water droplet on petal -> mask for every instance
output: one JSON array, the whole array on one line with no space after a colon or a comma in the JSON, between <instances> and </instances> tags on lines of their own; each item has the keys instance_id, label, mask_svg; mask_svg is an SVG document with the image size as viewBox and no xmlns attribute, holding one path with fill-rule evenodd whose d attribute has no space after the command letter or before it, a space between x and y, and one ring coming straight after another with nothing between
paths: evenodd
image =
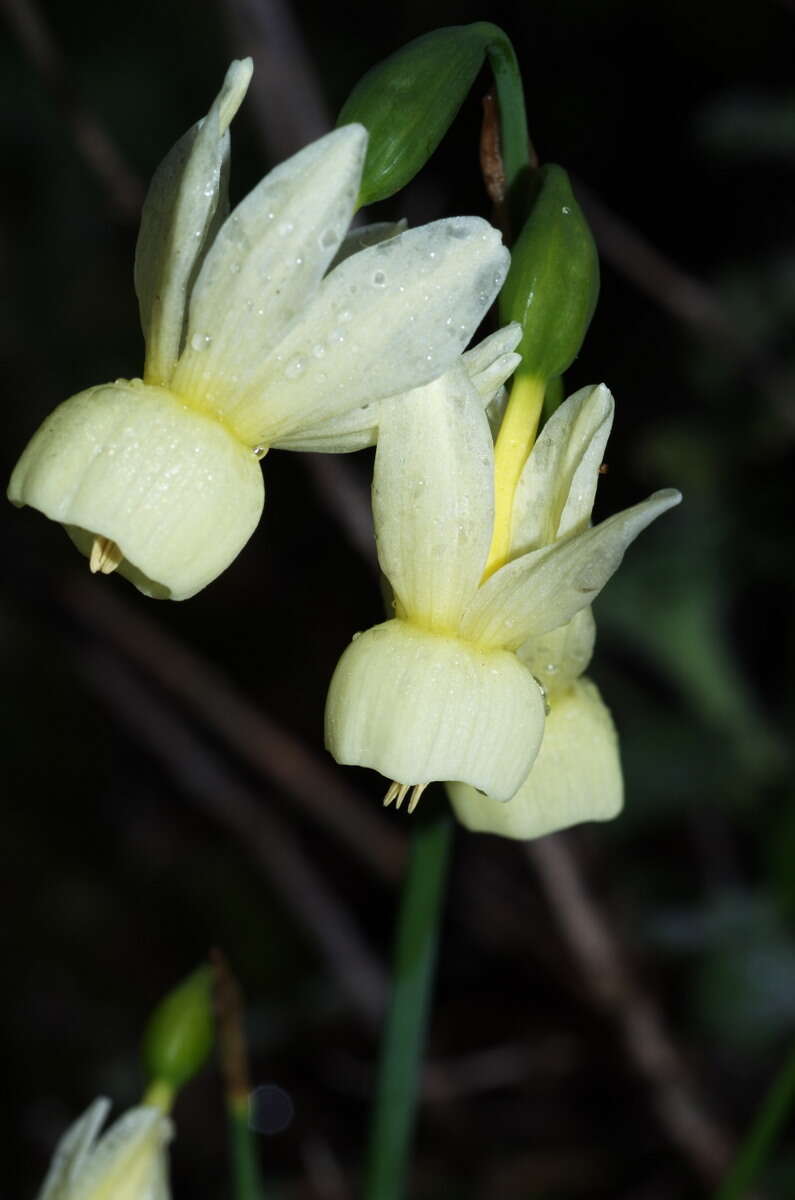
<instances>
[{"instance_id":1,"label":"water droplet on petal","mask_svg":"<svg viewBox=\"0 0 795 1200\"><path fill-rule=\"evenodd\" d=\"M339 235L335 229L329 228L324 231L320 237L319 243L322 248L331 248L337 245L339 241Z\"/></svg>"},{"instance_id":2,"label":"water droplet on petal","mask_svg":"<svg viewBox=\"0 0 795 1200\"><path fill-rule=\"evenodd\" d=\"M284 372L286 378L291 379L297 378L303 371L305 367L305 361L299 357L295 357L286 365Z\"/></svg>"},{"instance_id":3,"label":"water droplet on petal","mask_svg":"<svg viewBox=\"0 0 795 1200\"><path fill-rule=\"evenodd\" d=\"M372 279L373 286L382 287L386 286L387 278L385 273L381 270L374 272Z\"/></svg>"},{"instance_id":4,"label":"water droplet on petal","mask_svg":"<svg viewBox=\"0 0 795 1200\"><path fill-rule=\"evenodd\" d=\"M279 225L277 231L280 236L284 237L288 235L293 231L294 227L293 223L288 221L289 222L284 222Z\"/></svg>"},{"instance_id":5,"label":"water droplet on petal","mask_svg":"<svg viewBox=\"0 0 795 1200\"><path fill-rule=\"evenodd\" d=\"M195 333L191 339L191 345L194 350L199 351L207 349L211 343L212 339L209 334Z\"/></svg>"}]
</instances>

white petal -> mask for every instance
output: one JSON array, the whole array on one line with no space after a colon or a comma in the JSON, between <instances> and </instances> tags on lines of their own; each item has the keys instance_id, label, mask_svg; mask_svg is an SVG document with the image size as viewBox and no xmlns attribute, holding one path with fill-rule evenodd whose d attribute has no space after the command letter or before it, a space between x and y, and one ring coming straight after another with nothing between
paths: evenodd
<instances>
[{"instance_id":1,"label":"white petal","mask_svg":"<svg viewBox=\"0 0 795 1200\"><path fill-rule=\"evenodd\" d=\"M361 125L349 125L324 136L277 167L240 203L224 223L204 261L191 296L185 348L173 381L173 389L221 415L236 403L239 392L250 385L267 356L317 288L344 235L354 210L368 136Z\"/></svg>"},{"instance_id":2,"label":"white petal","mask_svg":"<svg viewBox=\"0 0 795 1200\"><path fill-rule=\"evenodd\" d=\"M81 1174L77 1186L68 1200L153 1200L158 1187L162 1189L165 1147L173 1135L172 1123L155 1107L141 1106L128 1111L105 1133L95 1148Z\"/></svg>"},{"instance_id":3,"label":"white petal","mask_svg":"<svg viewBox=\"0 0 795 1200\"><path fill-rule=\"evenodd\" d=\"M369 447L376 443L379 425L393 408L403 402L403 393L359 406L337 417L321 419L318 425L306 427L278 439L276 448L292 450L333 453L345 453ZM521 327L515 323L498 331L462 355L462 360L473 385L487 406L495 399L495 393L504 391L502 385L522 359L510 351L521 336Z\"/></svg>"},{"instance_id":4,"label":"white petal","mask_svg":"<svg viewBox=\"0 0 795 1200\"><path fill-rule=\"evenodd\" d=\"M516 654L549 693L569 686L586 670L592 656L595 639L595 624L591 607L587 606L579 611L568 623L522 644Z\"/></svg>"},{"instance_id":5,"label":"white petal","mask_svg":"<svg viewBox=\"0 0 795 1200\"><path fill-rule=\"evenodd\" d=\"M587 821L601 821L613 819L623 807L623 781L616 733L610 714L593 683L582 678L569 690L553 700L546 722L541 747L528 777L511 800L504 804L492 796L480 796L473 788L458 784L448 785L448 793L457 818L470 830L519 839L534 838Z\"/></svg>"},{"instance_id":6,"label":"white petal","mask_svg":"<svg viewBox=\"0 0 795 1200\"><path fill-rule=\"evenodd\" d=\"M491 437L482 405L460 364L433 383L407 394L380 424L373 479L373 512L379 562L395 593L399 612L426 629L455 633L464 608L475 594L487 557L493 522L493 466Z\"/></svg>"},{"instance_id":7,"label":"white petal","mask_svg":"<svg viewBox=\"0 0 795 1200\"><path fill-rule=\"evenodd\" d=\"M152 179L143 209L135 259L135 282L147 351L145 372L148 383L168 384L181 347L188 287L226 209L229 145L227 129L246 92L252 73L251 58L231 64L220 92L206 117L184 135L161 163Z\"/></svg>"},{"instance_id":8,"label":"white petal","mask_svg":"<svg viewBox=\"0 0 795 1200\"><path fill-rule=\"evenodd\" d=\"M348 232L342 242L331 264L331 269L352 255L366 248L387 240L405 231L407 224L405 218L394 222L378 222L356 227Z\"/></svg>"},{"instance_id":9,"label":"white petal","mask_svg":"<svg viewBox=\"0 0 795 1200\"><path fill-rule=\"evenodd\" d=\"M484 646L518 647L528 638L537 637L568 622L581 609L591 604L618 567L628 546L654 519L681 501L681 494L672 488L655 493L645 501L616 515L597 526L509 562L486 580L463 617L461 635Z\"/></svg>"},{"instance_id":10,"label":"white petal","mask_svg":"<svg viewBox=\"0 0 795 1200\"><path fill-rule=\"evenodd\" d=\"M70 1188L79 1175L92 1149L110 1108L110 1100L100 1097L71 1125L58 1142L45 1180L37 1196L37 1200L58 1200L71 1195Z\"/></svg>"},{"instance_id":11,"label":"white petal","mask_svg":"<svg viewBox=\"0 0 795 1200\"><path fill-rule=\"evenodd\" d=\"M505 799L520 786L535 756L543 732L544 710L540 688L514 655L499 651L485 653L455 638L430 634L404 621L392 620L357 637L343 654L331 682L326 710L326 745L338 762L369 767L402 784L424 784L434 780L458 779Z\"/></svg>"},{"instance_id":12,"label":"white petal","mask_svg":"<svg viewBox=\"0 0 795 1200\"><path fill-rule=\"evenodd\" d=\"M487 368L497 359L503 355L514 351L521 340L522 334L521 325L517 322L510 322L484 338L474 346L463 353L462 357L466 368L472 379L477 373Z\"/></svg>"},{"instance_id":13,"label":"white petal","mask_svg":"<svg viewBox=\"0 0 795 1200\"><path fill-rule=\"evenodd\" d=\"M94 534L114 540L125 557L118 570L147 594L179 600L194 594L222 572L237 555L257 525L265 497L260 466L253 454L219 423L185 406L167 390L142 385L139 381L94 387L61 404L45 421L26 448L12 475L8 494L13 503L31 506L65 525L83 553L89 554Z\"/></svg>"},{"instance_id":14,"label":"white petal","mask_svg":"<svg viewBox=\"0 0 795 1200\"><path fill-rule=\"evenodd\" d=\"M614 405L612 395L604 385L582 388L562 404L546 423L529 457L517 486L513 507L512 548L514 555L549 544L557 539L586 526L590 518L606 444L612 426Z\"/></svg>"},{"instance_id":15,"label":"white petal","mask_svg":"<svg viewBox=\"0 0 795 1200\"><path fill-rule=\"evenodd\" d=\"M497 232L479 218L459 218L436 222L407 232L346 259L323 282L316 298L262 366L256 387L251 387L227 417L243 440L275 446L298 430L311 429L358 406L422 386L446 371L467 344L504 280L509 258Z\"/></svg>"}]
</instances>

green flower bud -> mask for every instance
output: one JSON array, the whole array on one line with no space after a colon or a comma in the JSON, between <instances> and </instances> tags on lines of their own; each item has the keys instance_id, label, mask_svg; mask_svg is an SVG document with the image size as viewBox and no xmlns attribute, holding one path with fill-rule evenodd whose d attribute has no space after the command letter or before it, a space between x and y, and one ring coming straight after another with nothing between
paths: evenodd
<instances>
[{"instance_id":1,"label":"green flower bud","mask_svg":"<svg viewBox=\"0 0 795 1200\"><path fill-rule=\"evenodd\" d=\"M518 350L522 357L521 373L546 381L563 373L577 355L594 311L599 291L599 272L597 252L589 227L573 194L567 173L560 166L548 165L537 172L535 198L531 210L512 252L512 264L499 302L502 322L517 321L524 332Z\"/></svg>"},{"instance_id":2,"label":"green flower bud","mask_svg":"<svg viewBox=\"0 0 795 1200\"><path fill-rule=\"evenodd\" d=\"M182 983L164 997L151 1016L144 1035L142 1050L143 1059L148 1075L155 1083L176 1091L198 1072L212 1049L214 1034L212 996L212 975L209 967L201 967L188 976Z\"/></svg>"},{"instance_id":3,"label":"green flower bud","mask_svg":"<svg viewBox=\"0 0 795 1200\"><path fill-rule=\"evenodd\" d=\"M495 34L495 27L485 22L439 29L412 41L369 70L354 88L338 118L338 125L361 123L369 132L369 143L359 197L360 206L388 198L406 185L426 163L449 128L483 64L487 47Z\"/></svg>"}]
</instances>

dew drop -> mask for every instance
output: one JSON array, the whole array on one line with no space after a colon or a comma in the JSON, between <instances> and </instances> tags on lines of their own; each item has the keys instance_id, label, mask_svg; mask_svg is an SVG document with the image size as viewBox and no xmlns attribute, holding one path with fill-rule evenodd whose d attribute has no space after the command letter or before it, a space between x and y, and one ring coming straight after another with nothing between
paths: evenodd
<instances>
[{"instance_id":1,"label":"dew drop","mask_svg":"<svg viewBox=\"0 0 795 1200\"><path fill-rule=\"evenodd\" d=\"M303 263L303 257L299 256L297 256L294 261L296 266L300 267Z\"/></svg>"},{"instance_id":2,"label":"dew drop","mask_svg":"<svg viewBox=\"0 0 795 1200\"><path fill-rule=\"evenodd\" d=\"M231 272L235 275L240 273L241 269L241 265L240 262L233 262L230 267Z\"/></svg>"},{"instance_id":3,"label":"dew drop","mask_svg":"<svg viewBox=\"0 0 795 1200\"><path fill-rule=\"evenodd\" d=\"M386 286L387 278L385 273L381 270L374 272L372 279L373 286L382 287Z\"/></svg>"},{"instance_id":4,"label":"dew drop","mask_svg":"<svg viewBox=\"0 0 795 1200\"><path fill-rule=\"evenodd\" d=\"M286 378L291 379L297 378L303 371L305 367L305 361L299 357L295 357L286 365L284 372Z\"/></svg>"},{"instance_id":5,"label":"dew drop","mask_svg":"<svg viewBox=\"0 0 795 1200\"><path fill-rule=\"evenodd\" d=\"M277 229L278 234L283 237L287 236L293 231L294 227L293 223L288 221L280 224Z\"/></svg>"},{"instance_id":6,"label":"dew drop","mask_svg":"<svg viewBox=\"0 0 795 1200\"><path fill-rule=\"evenodd\" d=\"M345 309L339 313L339 319L341 323L349 323L352 319L352 311Z\"/></svg>"},{"instance_id":7,"label":"dew drop","mask_svg":"<svg viewBox=\"0 0 795 1200\"><path fill-rule=\"evenodd\" d=\"M324 248L331 248L337 245L339 238L337 231L335 229L329 228L324 231L320 237L319 242L320 246Z\"/></svg>"},{"instance_id":8,"label":"dew drop","mask_svg":"<svg viewBox=\"0 0 795 1200\"><path fill-rule=\"evenodd\" d=\"M467 237L467 228L465 225L458 223L451 223L447 225L446 229L447 237L455 239L461 239Z\"/></svg>"},{"instance_id":9,"label":"dew drop","mask_svg":"<svg viewBox=\"0 0 795 1200\"><path fill-rule=\"evenodd\" d=\"M329 336L329 342L333 344L341 344L345 339L345 332L339 328L335 328Z\"/></svg>"},{"instance_id":10,"label":"dew drop","mask_svg":"<svg viewBox=\"0 0 795 1200\"><path fill-rule=\"evenodd\" d=\"M566 215L570 214L571 211L570 207L564 206L562 206L561 211L562 213Z\"/></svg>"},{"instance_id":11,"label":"dew drop","mask_svg":"<svg viewBox=\"0 0 795 1200\"><path fill-rule=\"evenodd\" d=\"M207 349L211 343L212 339L210 335L206 334L196 333L191 337L191 345L194 350L199 351Z\"/></svg>"},{"instance_id":12,"label":"dew drop","mask_svg":"<svg viewBox=\"0 0 795 1200\"><path fill-rule=\"evenodd\" d=\"M267 451L267 447L262 445L258 445L253 448L253 453L256 459L260 460L264 457Z\"/></svg>"},{"instance_id":13,"label":"dew drop","mask_svg":"<svg viewBox=\"0 0 795 1200\"><path fill-rule=\"evenodd\" d=\"M322 343L318 343L313 346L312 351L313 357L317 358L321 358L326 354L326 347Z\"/></svg>"}]
</instances>

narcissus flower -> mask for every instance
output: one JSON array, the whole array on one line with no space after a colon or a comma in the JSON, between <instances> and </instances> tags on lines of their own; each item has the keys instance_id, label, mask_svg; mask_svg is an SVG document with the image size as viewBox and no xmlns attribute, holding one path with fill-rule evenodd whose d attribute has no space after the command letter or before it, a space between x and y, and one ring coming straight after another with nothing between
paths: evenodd
<instances>
[{"instance_id":1,"label":"narcissus flower","mask_svg":"<svg viewBox=\"0 0 795 1200\"><path fill-rule=\"evenodd\" d=\"M466 345L504 280L509 259L497 232L477 217L443 220L366 245L367 233L344 238L357 201L367 136L362 125L347 125L310 145L270 173L228 216L229 126L249 84L251 62L234 62L209 113L176 144L154 176L145 204L136 254L135 279L146 346L143 380L120 380L88 389L59 406L34 436L13 472L8 497L62 523L95 570L121 572L146 594L180 600L195 594L228 566L254 531L264 503L260 458L271 448L345 450L368 443L363 433L335 432L335 423L378 402L427 383L448 369Z\"/></svg>"},{"instance_id":2,"label":"narcissus flower","mask_svg":"<svg viewBox=\"0 0 795 1200\"><path fill-rule=\"evenodd\" d=\"M678 491L663 491L593 528L588 528L600 458L598 439L555 439L555 429L613 405L606 388L588 388L570 399L521 472L508 514L511 525L507 532L494 526L494 447L482 402L461 364L390 411L380 424L373 485L373 505L380 564L394 591L396 617L356 637L341 658L331 683L326 710L326 743L338 762L372 767L395 781L386 797L400 801L412 786L411 808L430 780L457 781L487 794L489 804L512 800L529 774L544 734L545 698L536 673L537 653L554 631L569 627L553 669L586 663L590 654L588 607L620 563L628 544L657 516L680 500ZM494 558L493 547L508 545L507 561ZM586 705L594 693L583 685ZM602 719L596 707L592 725Z\"/></svg>"},{"instance_id":3,"label":"narcissus flower","mask_svg":"<svg viewBox=\"0 0 795 1200\"><path fill-rule=\"evenodd\" d=\"M156 1106L141 1106L129 1110L100 1136L100 1130L110 1109L110 1101L98 1097L61 1138L37 1200L169 1200L166 1147L172 1136L172 1123Z\"/></svg>"}]
</instances>

